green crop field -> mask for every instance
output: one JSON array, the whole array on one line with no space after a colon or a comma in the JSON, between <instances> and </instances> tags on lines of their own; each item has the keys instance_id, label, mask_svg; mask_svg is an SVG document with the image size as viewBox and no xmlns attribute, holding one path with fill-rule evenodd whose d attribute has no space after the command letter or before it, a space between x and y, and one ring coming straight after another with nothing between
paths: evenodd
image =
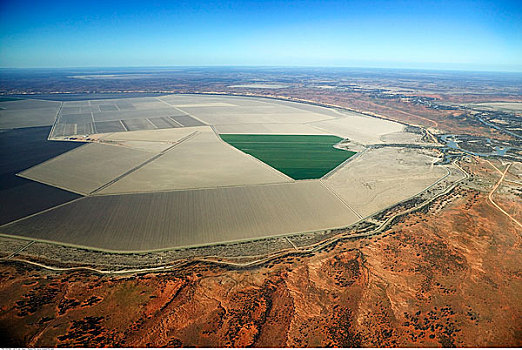
<instances>
[{"instance_id":1,"label":"green crop field","mask_svg":"<svg viewBox=\"0 0 522 350\"><path fill-rule=\"evenodd\" d=\"M315 179L320 178L332 170L347 159L354 155L355 152L340 150L332 147L343 139L339 137L330 135L264 135L230 134L221 134L221 138L226 142L242 151L251 155L296 180L307 179Z\"/></svg>"}]
</instances>

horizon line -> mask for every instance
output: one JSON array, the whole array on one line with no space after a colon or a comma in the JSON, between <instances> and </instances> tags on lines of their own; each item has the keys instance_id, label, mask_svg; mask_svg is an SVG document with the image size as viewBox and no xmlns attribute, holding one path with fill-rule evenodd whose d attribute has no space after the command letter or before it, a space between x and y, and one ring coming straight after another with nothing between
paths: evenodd
<instances>
[{"instance_id":1,"label":"horizon line","mask_svg":"<svg viewBox=\"0 0 522 350\"><path fill-rule=\"evenodd\" d=\"M0 70L56 70L79 69L137 69L141 68L158 69L187 68L251 68L266 69L275 68L298 69L315 69L319 68L324 69L364 69L387 70L401 70L422 71L445 72L455 72L498 73L522 73L522 69L518 70L500 70L482 69L450 68L430 68L387 66L365 66L355 65L351 66L329 65L123 65L121 66L74 66L52 67L0 67Z\"/></svg>"}]
</instances>

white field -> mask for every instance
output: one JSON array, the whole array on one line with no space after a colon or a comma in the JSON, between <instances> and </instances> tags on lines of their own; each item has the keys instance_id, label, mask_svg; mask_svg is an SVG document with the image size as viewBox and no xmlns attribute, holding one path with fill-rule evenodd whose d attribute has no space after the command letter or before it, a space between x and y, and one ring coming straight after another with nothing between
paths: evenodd
<instances>
[{"instance_id":1,"label":"white field","mask_svg":"<svg viewBox=\"0 0 522 350\"><path fill-rule=\"evenodd\" d=\"M29 218L0 227L0 233L115 251L139 251L252 239L286 234L321 230L349 225L357 220L356 216L337 198L317 181L305 181L300 183L225 188L202 190L88 197Z\"/></svg>"},{"instance_id":2,"label":"white field","mask_svg":"<svg viewBox=\"0 0 522 350\"><path fill-rule=\"evenodd\" d=\"M312 127L307 124L232 124L228 125L218 125L214 127L219 134L270 134L293 135L330 135L331 133Z\"/></svg>"},{"instance_id":3,"label":"white field","mask_svg":"<svg viewBox=\"0 0 522 350\"><path fill-rule=\"evenodd\" d=\"M353 209L363 217L367 216L408 198L420 192L447 174L447 170L441 166L434 166L435 158L425 155L414 149L382 148L367 151L353 159L344 166L322 181L325 185L336 193Z\"/></svg>"},{"instance_id":4,"label":"white field","mask_svg":"<svg viewBox=\"0 0 522 350\"><path fill-rule=\"evenodd\" d=\"M481 107L485 107L491 110L499 110L509 112L513 112L517 113L522 112L522 102L490 102L488 103L484 103L468 104L471 106Z\"/></svg>"},{"instance_id":5,"label":"white field","mask_svg":"<svg viewBox=\"0 0 522 350\"><path fill-rule=\"evenodd\" d=\"M212 130L207 125L202 127L196 127L176 128L152 130L144 130L124 132L119 132L107 134L101 134L93 135L93 138L99 139L105 141L136 141L159 142L176 142L183 138L184 138L196 131L207 131Z\"/></svg>"},{"instance_id":6,"label":"white field","mask_svg":"<svg viewBox=\"0 0 522 350\"><path fill-rule=\"evenodd\" d=\"M36 181L81 194L88 194L96 189L144 162L154 156L154 153L133 149L104 144L91 143L80 147L33 167L22 172L20 176Z\"/></svg>"},{"instance_id":7,"label":"white field","mask_svg":"<svg viewBox=\"0 0 522 350\"><path fill-rule=\"evenodd\" d=\"M385 135L404 131L405 127L399 123L371 117L355 113L346 112L344 117L341 117L336 119L317 122L308 124L312 126L328 132L332 134L347 138L354 142L362 144L375 144L382 143L381 138Z\"/></svg>"},{"instance_id":8,"label":"white field","mask_svg":"<svg viewBox=\"0 0 522 350\"><path fill-rule=\"evenodd\" d=\"M154 153L159 153L164 151L173 146L173 144L169 142L160 142L138 141L115 141L108 143L111 145L115 145L132 149L140 150L149 152Z\"/></svg>"},{"instance_id":9,"label":"white field","mask_svg":"<svg viewBox=\"0 0 522 350\"><path fill-rule=\"evenodd\" d=\"M224 186L231 186L290 182L294 181L278 171L255 158L240 151L224 142L207 127L207 129L200 129L197 134L180 143L158 158L98 192L102 194L128 193L135 192L147 192L186 189L208 188Z\"/></svg>"}]
</instances>

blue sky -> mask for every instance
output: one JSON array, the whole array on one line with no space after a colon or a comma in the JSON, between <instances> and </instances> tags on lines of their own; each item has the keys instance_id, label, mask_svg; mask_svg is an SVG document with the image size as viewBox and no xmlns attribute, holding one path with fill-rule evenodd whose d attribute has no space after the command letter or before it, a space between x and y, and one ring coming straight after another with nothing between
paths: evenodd
<instances>
[{"instance_id":1,"label":"blue sky","mask_svg":"<svg viewBox=\"0 0 522 350\"><path fill-rule=\"evenodd\" d=\"M211 65L389 67L405 68L522 71L522 1L299 1L131 1L50 1L0 0L0 67L77 67Z\"/></svg>"}]
</instances>

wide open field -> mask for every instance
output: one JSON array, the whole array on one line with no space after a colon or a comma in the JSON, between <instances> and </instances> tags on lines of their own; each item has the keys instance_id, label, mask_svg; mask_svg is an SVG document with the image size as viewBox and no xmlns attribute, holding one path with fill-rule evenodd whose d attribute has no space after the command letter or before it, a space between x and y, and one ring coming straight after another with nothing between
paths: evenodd
<instances>
[{"instance_id":1,"label":"wide open field","mask_svg":"<svg viewBox=\"0 0 522 350\"><path fill-rule=\"evenodd\" d=\"M161 249L172 247L199 245L220 242L251 239L297 232L322 230L351 224L357 220L356 216L338 199L316 180L296 183L225 188L189 191L159 192L155 193L88 197L12 224L0 227L0 233L41 240L54 241L74 245L91 247L105 250L134 251Z\"/></svg>"},{"instance_id":2,"label":"wide open field","mask_svg":"<svg viewBox=\"0 0 522 350\"><path fill-rule=\"evenodd\" d=\"M250 98L230 96L210 96L188 95L171 95L158 98L179 110L200 120L210 125L215 125L246 124L250 123L263 124L279 123L288 124L299 124L335 118L334 117L331 110L324 108L321 109L299 108L302 104L294 103L282 103L274 100L258 98Z\"/></svg>"},{"instance_id":3,"label":"wide open field","mask_svg":"<svg viewBox=\"0 0 522 350\"><path fill-rule=\"evenodd\" d=\"M271 183L292 182L289 178L273 168L225 143L208 127L198 129L195 134L156 159L100 191L99 194L106 194L161 191L170 190L206 188L230 186L264 184Z\"/></svg>"},{"instance_id":4,"label":"wide open field","mask_svg":"<svg viewBox=\"0 0 522 350\"><path fill-rule=\"evenodd\" d=\"M280 135L328 135L331 133L312 127L307 124L265 124L254 123L252 124L235 124L219 125L215 127L217 133L222 134L262 134L269 135L273 134Z\"/></svg>"},{"instance_id":5,"label":"wide open field","mask_svg":"<svg viewBox=\"0 0 522 350\"><path fill-rule=\"evenodd\" d=\"M404 132L404 126L400 124L390 121L374 118L356 113L346 112L341 116L336 119L315 122L309 124L309 125L332 134L347 138L355 142L362 144L375 144L382 143L381 137L385 135L401 132ZM413 138L416 136L412 134L404 133L405 135L409 135Z\"/></svg>"},{"instance_id":6,"label":"wide open field","mask_svg":"<svg viewBox=\"0 0 522 350\"><path fill-rule=\"evenodd\" d=\"M425 155L414 149L394 148L380 148L367 151L354 159L322 181L359 214L364 217L377 212L393 204L406 199L420 192L448 173L444 167L434 166L435 158Z\"/></svg>"},{"instance_id":7,"label":"wide open field","mask_svg":"<svg viewBox=\"0 0 522 350\"><path fill-rule=\"evenodd\" d=\"M519 113L522 112L522 102L491 102L487 103L482 103L468 104L468 106L473 107L475 107L479 109L489 110L493 111L498 110L505 112Z\"/></svg>"},{"instance_id":8,"label":"wide open field","mask_svg":"<svg viewBox=\"0 0 522 350\"><path fill-rule=\"evenodd\" d=\"M255 135L227 134L221 136L222 139L238 149L255 157L292 178L296 180L309 179L316 179L320 178L338 166L347 159L354 155L355 152L337 149L333 147L343 139L330 135Z\"/></svg>"},{"instance_id":9,"label":"wide open field","mask_svg":"<svg viewBox=\"0 0 522 350\"><path fill-rule=\"evenodd\" d=\"M103 144L92 143L81 147L69 152L22 172L20 175L26 178L81 194L88 194L131 169L141 164L154 156L154 153L121 147Z\"/></svg>"},{"instance_id":10,"label":"wide open field","mask_svg":"<svg viewBox=\"0 0 522 350\"><path fill-rule=\"evenodd\" d=\"M0 233L109 250L134 250L163 249L189 245L198 245L347 226L364 216L381 210L419 192L447 173L444 167L432 165L434 159L417 151L390 147L366 150L369 144L417 143L420 136L404 132L403 125L350 112L306 104L268 99L230 96L190 95L171 95L141 98L65 101L4 101L5 111L19 113L21 124L26 119L24 110L53 109L58 116L50 133L50 139L85 141L90 142L66 153L27 163L29 168L18 169L20 177L8 180L18 189L9 194L9 208L15 208L19 213L7 212L5 222L21 219L0 228ZM362 151L350 158L354 153L332 147L344 138L349 147ZM43 188L57 190L37 192L57 199L43 202L40 196L22 191L36 191ZM75 194L87 196L53 209L52 205L79 197ZM52 124L54 120L43 115L35 122ZM21 161L31 158L31 152L22 152ZM61 141L65 148L79 144Z\"/></svg>"},{"instance_id":11,"label":"wide open field","mask_svg":"<svg viewBox=\"0 0 522 350\"><path fill-rule=\"evenodd\" d=\"M56 122L51 134L51 138L60 138L81 135L114 132L163 129L185 127L200 126L205 124L182 111L154 97L143 97L139 98L109 99L98 100L70 101L64 101Z\"/></svg>"}]
</instances>

